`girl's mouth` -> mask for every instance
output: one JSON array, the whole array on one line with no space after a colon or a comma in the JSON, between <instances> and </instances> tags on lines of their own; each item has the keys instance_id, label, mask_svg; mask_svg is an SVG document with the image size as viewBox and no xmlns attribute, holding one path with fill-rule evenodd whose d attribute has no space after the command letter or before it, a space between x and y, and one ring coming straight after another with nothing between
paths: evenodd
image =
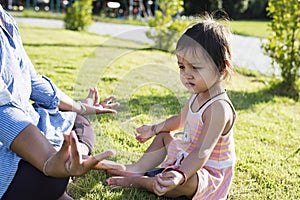
<instances>
[{"instance_id":1,"label":"girl's mouth","mask_svg":"<svg viewBox=\"0 0 300 200\"><path fill-rule=\"evenodd\" d=\"M196 85L190 82L188 82L184 84L188 87L192 87Z\"/></svg>"}]
</instances>

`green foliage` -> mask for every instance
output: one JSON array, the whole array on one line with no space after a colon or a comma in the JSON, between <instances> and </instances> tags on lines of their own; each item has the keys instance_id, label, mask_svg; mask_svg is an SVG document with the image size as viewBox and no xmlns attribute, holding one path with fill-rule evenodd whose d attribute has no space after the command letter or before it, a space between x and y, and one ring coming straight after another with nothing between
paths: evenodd
<instances>
[{"instance_id":1,"label":"green foliage","mask_svg":"<svg viewBox=\"0 0 300 200\"><path fill-rule=\"evenodd\" d=\"M76 0L72 5L72 6L67 9L66 14L64 20L65 24L65 28L69 30L74 30L78 31L85 30L92 22L92 0Z\"/></svg>"},{"instance_id":2,"label":"green foliage","mask_svg":"<svg viewBox=\"0 0 300 200\"><path fill-rule=\"evenodd\" d=\"M249 18L254 19L265 19L267 17L266 14L266 8L268 0L250 0L248 8L243 16L249 19Z\"/></svg>"},{"instance_id":3,"label":"green foliage","mask_svg":"<svg viewBox=\"0 0 300 200\"><path fill-rule=\"evenodd\" d=\"M158 0L160 9L156 11L155 16L149 20L149 26L153 28L146 33L147 37L154 40L156 48L167 51L169 50L173 50L175 43L184 29L187 27L187 21L176 19L172 18L183 11L183 0L172 0L168 1L164 0Z\"/></svg>"},{"instance_id":4,"label":"green foliage","mask_svg":"<svg viewBox=\"0 0 300 200\"><path fill-rule=\"evenodd\" d=\"M300 35L300 4L299 0L269 0L268 7L267 6L268 15L273 18L270 24L271 33L269 37L267 42L263 45L265 51L272 59L274 65L275 63L279 65L281 69L282 82L281 86L283 95L291 96L297 99L299 98L299 91L297 92L296 82L299 77L300 61L299 47Z\"/></svg>"},{"instance_id":5,"label":"green foliage","mask_svg":"<svg viewBox=\"0 0 300 200\"><path fill-rule=\"evenodd\" d=\"M224 9L229 15L229 16L234 18L238 17L248 9L249 4L250 0L210 0L211 4L211 8L212 10L219 9Z\"/></svg>"}]
</instances>

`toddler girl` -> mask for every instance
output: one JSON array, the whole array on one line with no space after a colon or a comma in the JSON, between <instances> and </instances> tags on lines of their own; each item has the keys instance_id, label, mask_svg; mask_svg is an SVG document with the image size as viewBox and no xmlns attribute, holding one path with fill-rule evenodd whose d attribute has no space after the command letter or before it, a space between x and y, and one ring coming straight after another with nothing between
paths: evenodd
<instances>
[{"instance_id":1,"label":"toddler girl","mask_svg":"<svg viewBox=\"0 0 300 200\"><path fill-rule=\"evenodd\" d=\"M173 116L158 124L140 126L137 130L137 141L144 142L155 135L153 141L141 158L136 163L126 166L126 171L110 170L109 172L120 177L112 177L107 180L110 187L133 187L145 189L158 195L175 198L183 196L190 199L226 199L228 195L233 176L235 157L233 134L233 127L236 116L234 108L226 93L221 81L229 74L231 67L231 51L229 42L230 32L222 25L211 19L207 19L191 27L182 35L177 44L176 51L181 81L191 94L188 102L181 110L178 115ZM183 132L173 134L182 127Z\"/></svg>"}]
</instances>

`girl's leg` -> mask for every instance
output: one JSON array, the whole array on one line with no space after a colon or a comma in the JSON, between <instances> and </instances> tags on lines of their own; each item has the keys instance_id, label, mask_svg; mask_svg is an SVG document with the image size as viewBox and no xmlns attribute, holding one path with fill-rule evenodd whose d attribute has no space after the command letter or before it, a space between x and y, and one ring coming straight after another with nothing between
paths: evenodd
<instances>
[{"instance_id":1,"label":"girl's leg","mask_svg":"<svg viewBox=\"0 0 300 200\"><path fill-rule=\"evenodd\" d=\"M166 156L168 143L169 144L173 139L173 138L169 132L165 132L157 135L153 140L151 144L142 156L137 162L130 165L126 165L126 171L109 170L107 171L111 174L125 176L140 176L144 174L146 172L153 169L162 163Z\"/></svg>"},{"instance_id":2,"label":"girl's leg","mask_svg":"<svg viewBox=\"0 0 300 200\"><path fill-rule=\"evenodd\" d=\"M146 172L156 167L161 164L164 160L166 156L167 152L167 148L169 144L173 139L173 138L169 132L165 132L157 135L154 139L151 144L141 157L133 166L140 171L145 172Z\"/></svg>"},{"instance_id":3,"label":"girl's leg","mask_svg":"<svg viewBox=\"0 0 300 200\"><path fill-rule=\"evenodd\" d=\"M119 187L126 188L137 188L149 191L150 192L154 192L153 188L153 184L155 179L155 177L140 176L133 176L131 177L112 177L107 180L108 184L111 188L115 188ZM181 196L185 196L191 199L196 192L198 184L198 178L196 173L194 176L193 176L183 185L178 186L169 192L164 195L164 196L172 198L176 198Z\"/></svg>"},{"instance_id":4,"label":"girl's leg","mask_svg":"<svg viewBox=\"0 0 300 200\"><path fill-rule=\"evenodd\" d=\"M154 177L140 176L132 176L128 177L112 177L107 180L108 184L110 187L111 188L120 188L118 187L125 188L137 188L149 191L151 192L152 191L153 193L152 184L153 186Z\"/></svg>"},{"instance_id":5,"label":"girl's leg","mask_svg":"<svg viewBox=\"0 0 300 200\"><path fill-rule=\"evenodd\" d=\"M15 176L12 182L1 200L31 199L29 200L50 200L57 199L63 195L69 181L69 178L57 178L45 176L43 173L24 160L20 160L19 167Z\"/></svg>"}]
</instances>

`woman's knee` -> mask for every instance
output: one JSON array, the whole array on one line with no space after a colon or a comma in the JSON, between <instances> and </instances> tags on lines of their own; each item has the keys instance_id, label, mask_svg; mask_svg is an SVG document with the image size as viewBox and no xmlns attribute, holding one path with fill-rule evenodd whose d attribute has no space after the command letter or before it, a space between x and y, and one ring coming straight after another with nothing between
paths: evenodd
<instances>
[{"instance_id":1,"label":"woman's knee","mask_svg":"<svg viewBox=\"0 0 300 200\"><path fill-rule=\"evenodd\" d=\"M5 194L2 200L19 199L26 199L37 200L41 199L45 200L49 199L57 199L64 193L68 183L69 178L57 178L45 176L44 174L29 163L21 159L18 170L13 180Z\"/></svg>"},{"instance_id":2,"label":"woman's knee","mask_svg":"<svg viewBox=\"0 0 300 200\"><path fill-rule=\"evenodd\" d=\"M89 121L85 117L81 115L77 115L75 121L73 130L74 130L78 138L79 142L83 144L87 149L87 154L90 155L94 147L95 141L95 135L94 130L91 125Z\"/></svg>"}]
</instances>

